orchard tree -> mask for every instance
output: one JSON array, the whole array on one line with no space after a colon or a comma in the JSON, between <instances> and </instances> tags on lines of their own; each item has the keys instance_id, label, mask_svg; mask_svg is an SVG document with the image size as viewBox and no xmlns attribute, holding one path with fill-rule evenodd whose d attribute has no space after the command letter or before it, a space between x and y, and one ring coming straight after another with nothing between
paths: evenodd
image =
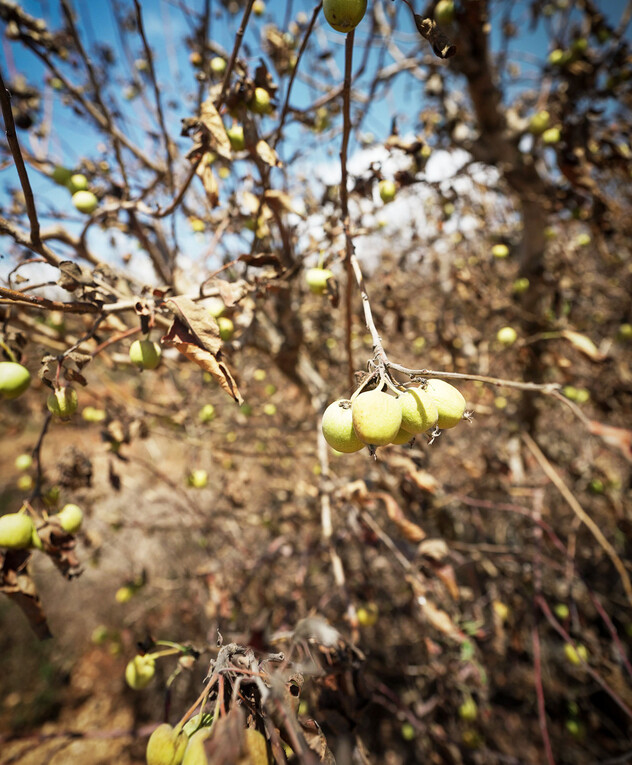
<instances>
[{"instance_id":1,"label":"orchard tree","mask_svg":"<svg viewBox=\"0 0 632 765\"><path fill-rule=\"evenodd\" d=\"M62 624L88 560L96 572L82 591L96 656L121 656L116 676L138 694L126 704L134 739L101 723L122 745L107 755L116 761L157 763L584 762L620 757L630 750L632 603L630 574L632 197L630 12L622 3L558 0L287 0L200 0L194 3L21 4L0 0L5 39L0 94L5 129L0 204L0 387L5 481L0 520L0 587L40 639L52 637L51 621ZM49 562L71 583L50 585ZM90 731L82 731L85 757L94 759ZM62 740L77 735L61 725L54 734ZM35 749L49 742L29 732Z\"/></svg>"}]
</instances>

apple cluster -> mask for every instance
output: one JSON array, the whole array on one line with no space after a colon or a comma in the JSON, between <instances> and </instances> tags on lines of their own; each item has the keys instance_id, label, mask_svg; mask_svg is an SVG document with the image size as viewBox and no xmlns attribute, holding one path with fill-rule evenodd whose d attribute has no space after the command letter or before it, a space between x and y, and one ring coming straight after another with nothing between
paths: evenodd
<instances>
[{"instance_id":1,"label":"apple cluster","mask_svg":"<svg viewBox=\"0 0 632 765\"><path fill-rule=\"evenodd\" d=\"M343 453L352 453L360 450L367 445L374 447L390 444L405 444L417 435L435 428L444 429L453 428L462 420L466 405L465 399L457 388L440 379L431 379L416 387L409 387L396 396L378 389L358 393L350 400L338 400L329 405L323 414L322 427L324 438L332 448Z\"/></svg>"},{"instance_id":2,"label":"apple cluster","mask_svg":"<svg viewBox=\"0 0 632 765\"><path fill-rule=\"evenodd\" d=\"M71 170L62 166L56 166L51 175L52 180L59 185L65 186L70 192L72 196L72 203L78 211L88 215L93 213L98 206L99 201L96 195L88 188L89 184L87 177L81 173L75 173Z\"/></svg>"}]
</instances>

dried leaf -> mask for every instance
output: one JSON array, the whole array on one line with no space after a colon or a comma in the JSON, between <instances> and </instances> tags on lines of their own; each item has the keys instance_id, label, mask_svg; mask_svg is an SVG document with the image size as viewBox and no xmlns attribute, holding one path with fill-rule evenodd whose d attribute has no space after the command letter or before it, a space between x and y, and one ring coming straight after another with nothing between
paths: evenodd
<instances>
[{"instance_id":1,"label":"dried leaf","mask_svg":"<svg viewBox=\"0 0 632 765\"><path fill-rule=\"evenodd\" d=\"M294 208L291 197L286 193L282 191L274 189L270 189L265 192L265 198L270 207L279 211L284 210L304 218L305 216L302 215Z\"/></svg>"},{"instance_id":2,"label":"dried leaf","mask_svg":"<svg viewBox=\"0 0 632 765\"><path fill-rule=\"evenodd\" d=\"M424 539L426 535L422 529L414 523L406 518L398 504L394 498L385 492L380 492L368 495L382 500L385 505L389 519L396 525L406 539L416 543Z\"/></svg>"},{"instance_id":3,"label":"dried leaf","mask_svg":"<svg viewBox=\"0 0 632 765\"><path fill-rule=\"evenodd\" d=\"M268 145L265 141L261 139L256 143L256 153L265 163L272 167L282 167L282 163L274 149Z\"/></svg>"},{"instance_id":4,"label":"dried leaf","mask_svg":"<svg viewBox=\"0 0 632 765\"><path fill-rule=\"evenodd\" d=\"M331 751L328 746L326 738L322 730L316 721L312 719L300 720L300 725L305 739L310 749L315 752L320 762L326 765L336 765L335 759Z\"/></svg>"},{"instance_id":5,"label":"dried leaf","mask_svg":"<svg viewBox=\"0 0 632 765\"><path fill-rule=\"evenodd\" d=\"M444 560L447 556L449 551L447 545L444 540L438 539L427 539L422 541L418 548L418 554L438 562Z\"/></svg>"},{"instance_id":6,"label":"dried leaf","mask_svg":"<svg viewBox=\"0 0 632 765\"><path fill-rule=\"evenodd\" d=\"M467 638L457 627L448 613L440 609L427 599L424 598L418 601L427 620L437 631L459 643L463 643Z\"/></svg>"},{"instance_id":7,"label":"dried leaf","mask_svg":"<svg viewBox=\"0 0 632 765\"><path fill-rule=\"evenodd\" d=\"M34 582L27 574L23 573L23 569L30 556L30 551L17 550L0 553L0 591L16 602L23 612L37 637L41 640L47 639L52 637Z\"/></svg>"},{"instance_id":8,"label":"dried leaf","mask_svg":"<svg viewBox=\"0 0 632 765\"><path fill-rule=\"evenodd\" d=\"M604 424L597 421L591 420L588 425L590 433L603 439L604 442L615 448L620 450L626 459L632 463L632 431L626 429Z\"/></svg>"},{"instance_id":9,"label":"dried leaf","mask_svg":"<svg viewBox=\"0 0 632 765\"><path fill-rule=\"evenodd\" d=\"M180 331L178 335L182 341L187 340L198 344L209 352L214 354L220 351L222 344L217 323L205 308L192 300L184 297L168 298L166 303L180 321L186 331Z\"/></svg>"},{"instance_id":10,"label":"dried leaf","mask_svg":"<svg viewBox=\"0 0 632 765\"><path fill-rule=\"evenodd\" d=\"M240 261L254 267L262 267L268 265L273 265L278 271L282 267L278 256L272 253L259 253L251 255L248 253L244 253L239 258Z\"/></svg>"},{"instance_id":11,"label":"dried leaf","mask_svg":"<svg viewBox=\"0 0 632 765\"><path fill-rule=\"evenodd\" d=\"M209 135L210 139L210 147L220 155L229 160L232 155L231 145L222 119L211 98L203 102L201 106L199 123L205 128Z\"/></svg>"},{"instance_id":12,"label":"dried leaf","mask_svg":"<svg viewBox=\"0 0 632 765\"><path fill-rule=\"evenodd\" d=\"M211 207L217 207L219 204L219 189L217 181L211 167L207 165L200 164L196 172L201 179L206 192L207 198Z\"/></svg>"},{"instance_id":13,"label":"dried leaf","mask_svg":"<svg viewBox=\"0 0 632 765\"><path fill-rule=\"evenodd\" d=\"M425 18L418 14L414 14L414 19L416 27L421 36L425 38L431 45L436 56L443 59L449 58L455 55L456 51L456 47L441 30L433 19Z\"/></svg>"},{"instance_id":14,"label":"dried leaf","mask_svg":"<svg viewBox=\"0 0 632 765\"><path fill-rule=\"evenodd\" d=\"M91 272L87 269L71 261L63 261L58 265L61 275L57 282L59 286L68 291L72 292L81 286L95 286Z\"/></svg>"},{"instance_id":15,"label":"dried leaf","mask_svg":"<svg viewBox=\"0 0 632 765\"><path fill-rule=\"evenodd\" d=\"M607 358L607 354L602 353L591 339L584 335L571 330L563 330L561 334L566 339L578 350L588 356L592 361L601 362Z\"/></svg>"},{"instance_id":16,"label":"dried leaf","mask_svg":"<svg viewBox=\"0 0 632 765\"><path fill-rule=\"evenodd\" d=\"M444 564L446 565L433 567L434 573L440 581L444 584L450 595L455 601L459 600L460 594L453 567L451 564Z\"/></svg>"}]
</instances>

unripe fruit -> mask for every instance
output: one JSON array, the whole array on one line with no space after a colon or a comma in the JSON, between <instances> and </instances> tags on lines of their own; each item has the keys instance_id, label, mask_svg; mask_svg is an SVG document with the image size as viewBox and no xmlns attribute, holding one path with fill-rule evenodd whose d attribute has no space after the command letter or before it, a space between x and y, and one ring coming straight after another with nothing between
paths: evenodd
<instances>
[{"instance_id":1,"label":"unripe fruit","mask_svg":"<svg viewBox=\"0 0 632 765\"><path fill-rule=\"evenodd\" d=\"M252 7L252 11L254 15L258 16L262 16L265 12L266 8L264 0L255 0Z\"/></svg>"},{"instance_id":2,"label":"unripe fruit","mask_svg":"<svg viewBox=\"0 0 632 765\"><path fill-rule=\"evenodd\" d=\"M311 292L315 294L324 294L327 287L327 280L333 276L333 274L329 269L325 269L316 267L308 269L305 276L307 284Z\"/></svg>"},{"instance_id":3,"label":"unripe fruit","mask_svg":"<svg viewBox=\"0 0 632 765\"><path fill-rule=\"evenodd\" d=\"M628 323L620 324L617 335L619 340L626 341L632 340L632 324Z\"/></svg>"},{"instance_id":4,"label":"unripe fruit","mask_svg":"<svg viewBox=\"0 0 632 765\"><path fill-rule=\"evenodd\" d=\"M33 487L33 480L31 476L26 474L19 476L19 477L16 483L17 488L21 491L30 491Z\"/></svg>"},{"instance_id":5,"label":"unripe fruit","mask_svg":"<svg viewBox=\"0 0 632 765\"><path fill-rule=\"evenodd\" d=\"M397 188L395 183L391 180L384 179L379 182L378 186L380 198L384 203L388 203L394 200L396 194Z\"/></svg>"},{"instance_id":6,"label":"unripe fruit","mask_svg":"<svg viewBox=\"0 0 632 765\"><path fill-rule=\"evenodd\" d=\"M54 90L58 91L63 89L63 83L61 79L56 77L52 77L50 81L50 85Z\"/></svg>"},{"instance_id":7,"label":"unripe fruit","mask_svg":"<svg viewBox=\"0 0 632 765\"><path fill-rule=\"evenodd\" d=\"M64 186L69 183L71 178L73 174L71 170L62 166L56 166L53 171L51 176L54 182L60 185Z\"/></svg>"},{"instance_id":8,"label":"unripe fruit","mask_svg":"<svg viewBox=\"0 0 632 765\"><path fill-rule=\"evenodd\" d=\"M438 417L438 409L432 397L427 391L420 387L415 388L410 388L398 398L402 412L401 428L405 430L412 435L424 432L436 425Z\"/></svg>"},{"instance_id":9,"label":"unripe fruit","mask_svg":"<svg viewBox=\"0 0 632 765\"><path fill-rule=\"evenodd\" d=\"M269 762L266 739L260 731L248 727L244 732L245 743L245 747L247 755L247 761L255 765L268 765Z\"/></svg>"},{"instance_id":10,"label":"unripe fruit","mask_svg":"<svg viewBox=\"0 0 632 765\"><path fill-rule=\"evenodd\" d=\"M34 527L32 519L24 513L11 513L0 516L0 547L4 547L12 549L24 549L31 546Z\"/></svg>"},{"instance_id":11,"label":"unripe fruit","mask_svg":"<svg viewBox=\"0 0 632 765\"><path fill-rule=\"evenodd\" d=\"M224 58L217 56L211 59L210 63L210 67L212 72L219 75L224 74L227 68L227 64Z\"/></svg>"},{"instance_id":12,"label":"unripe fruit","mask_svg":"<svg viewBox=\"0 0 632 765\"><path fill-rule=\"evenodd\" d=\"M191 218L190 221L191 228L194 232L199 233L205 231L205 222L197 218Z\"/></svg>"},{"instance_id":13,"label":"unripe fruit","mask_svg":"<svg viewBox=\"0 0 632 765\"><path fill-rule=\"evenodd\" d=\"M561 139L561 133L560 129L556 127L552 127L544 131L542 135L542 142L548 145L552 145L558 143Z\"/></svg>"},{"instance_id":14,"label":"unripe fruit","mask_svg":"<svg viewBox=\"0 0 632 765\"><path fill-rule=\"evenodd\" d=\"M231 319L227 317L221 316L217 319L218 328L219 326L220 338L224 341L230 341L234 333L234 325Z\"/></svg>"},{"instance_id":15,"label":"unripe fruit","mask_svg":"<svg viewBox=\"0 0 632 765\"><path fill-rule=\"evenodd\" d=\"M63 530L71 534L76 533L81 527L83 519L83 513L80 507L75 504L66 504L58 514L58 518L61 524Z\"/></svg>"},{"instance_id":16,"label":"unripe fruit","mask_svg":"<svg viewBox=\"0 0 632 765\"><path fill-rule=\"evenodd\" d=\"M437 426L441 429L447 429L452 428L459 424L465 411L466 404L465 400L460 391L450 384L442 380L436 379L432 379L427 382L426 389L437 406L438 414Z\"/></svg>"},{"instance_id":17,"label":"unripe fruit","mask_svg":"<svg viewBox=\"0 0 632 765\"><path fill-rule=\"evenodd\" d=\"M193 51L189 57L190 63L195 67L200 67L203 62L203 57L199 51Z\"/></svg>"},{"instance_id":18,"label":"unripe fruit","mask_svg":"<svg viewBox=\"0 0 632 765\"><path fill-rule=\"evenodd\" d=\"M130 687L135 690L139 690L147 687L153 678L155 673L155 661L153 657L149 655L137 655L126 665L125 676L125 680Z\"/></svg>"},{"instance_id":19,"label":"unripe fruit","mask_svg":"<svg viewBox=\"0 0 632 765\"><path fill-rule=\"evenodd\" d=\"M549 126L550 116L549 112L545 110L541 110L531 117L529 124L529 128L530 132L536 135L539 135L545 131Z\"/></svg>"},{"instance_id":20,"label":"unripe fruit","mask_svg":"<svg viewBox=\"0 0 632 765\"><path fill-rule=\"evenodd\" d=\"M226 132L232 148L235 151L242 151L245 147L244 127L240 125L234 125L227 129Z\"/></svg>"},{"instance_id":21,"label":"unripe fruit","mask_svg":"<svg viewBox=\"0 0 632 765\"><path fill-rule=\"evenodd\" d=\"M567 54L563 50L558 48L553 50L549 55L548 59L550 64L555 66L562 65L568 58Z\"/></svg>"},{"instance_id":22,"label":"unripe fruit","mask_svg":"<svg viewBox=\"0 0 632 765\"><path fill-rule=\"evenodd\" d=\"M26 453L24 454L20 454L15 460L15 466L17 470L22 471L28 470L33 464L33 459L31 455Z\"/></svg>"},{"instance_id":23,"label":"unripe fruit","mask_svg":"<svg viewBox=\"0 0 632 765\"><path fill-rule=\"evenodd\" d=\"M82 190L73 194L72 199L72 203L79 212L86 214L90 214L95 211L98 206L98 200L96 196L92 191Z\"/></svg>"},{"instance_id":24,"label":"unripe fruit","mask_svg":"<svg viewBox=\"0 0 632 765\"><path fill-rule=\"evenodd\" d=\"M134 589L130 586L123 586L118 589L115 594L115 599L117 603L123 604L129 602L133 598L135 593Z\"/></svg>"},{"instance_id":25,"label":"unripe fruit","mask_svg":"<svg viewBox=\"0 0 632 765\"><path fill-rule=\"evenodd\" d=\"M179 765L182 761L188 742L187 736L167 723L164 723L154 730L149 738L146 751L146 759L147 765Z\"/></svg>"},{"instance_id":26,"label":"unripe fruit","mask_svg":"<svg viewBox=\"0 0 632 765\"><path fill-rule=\"evenodd\" d=\"M367 4L367 0L324 0L323 7L324 14L327 21L334 30L343 33L347 33L353 30L361 21L366 11Z\"/></svg>"},{"instance_id":27,"label":"unripe fruit","mask_svg":"<svg viewBox=\"0 0 632 765\"><path fill-rule=\"evenodd\" d=\"M365 393L361 393L353 400L352 411L353 427L358 438L365 443L377 446L389 444L397 435L400 429L402 420L402 408L397 398L376 389Z\"/></svg>"},{"instance_id":28,"label":"unripe fruit","mask_svg":"<svg viewBox=\"0 0 632 765\"><path fill-rule=\"evenodd\" d=\"M394 445L401 445L409 443L414 437L410 432L406 430L401 426L398 433L395 437L390 443Z\"/></svg>"},{"instance_id":29,"label":"unripe fruit","mask_svg":"<svg viewBox=\"0 0 632 765\"><path fill-rule=\"evenodd\" d=\"M270 99L270 95L266 89L260 87L256 87L253 97L248 104L249 108L255 113L262 115L269 114L274 110Z\"/></svg>"},{"instance_id":30,"label":"unripe fruit","mask_svg":"<svg viewBox=\"0 0 632 765\"><path fill-rule=\"evenodd\" d=\"M105 410L100 409L90 406L86 406L82 411L81 415L83 419L87 422L101 422L105 419L107 415Z\"/></svg>"},{"instance_id":31,"label":"unripe fruit","mask_svg":"<svg viewBox=\"0 0 632 765\"><path fill-rule=\"evenodd\" d=\"M72 386L66 386L57 389L48 396L47 401L47 408L53 415L62 419L68 419L74 414L78 406L78 401L76 392Z\"/></svg>"},{"instance_id":32,"label":"unripe fruit","mask_svg":"<svg viewBox=\"0 0 632 765\"><path fill-rule=\"evenodd\" d=\"M30 386L31 376L28 370L20 364L15 362L0 362L0 397L6 399L14 399L21 395Z\"/></svg>"},{"instance_id":33,"label":"unripe fruit","mask_svg":"<svg viewBox=\"0 0 632 765\"><path fill-rule=\"evenodd\" d=\"M455 11L453 0L439 0L434 11L434 18L437 23L441 25L446 25L451 24L454 19Z\"/></svg>"},{"instance_id":34,"label":"unripe fruit","mask_svg":"<svg viewBox=\"0 0 632 765\"><path fill-rule=\"evenodd\" d=\"M208 299L206 304L206 308L210 315L217 318L222 315L225 310L225 306L224 302L221 298L217 297L212 297Z\"/></svg>"},{"instance_id":35,"label":"unripe fruit","mask_svg":"<svg viewBox=\"0 0 632 765\"><path fill-rule=\"evenodd\" d=\"M357 609L357 619L360 626L367 627L373 626L378 622L379 610L377 604L373 603L369 603Z\"/></svg>"},{"instance_id":36,"label":"unripe fruit","mask_svg":"<svg viewBox=\"0 0 632 765\"><path fill-rule=\"evenodd\" d=\"M87 190L88 186L88 179L84 174L78 173L72 175L66 185L70 192L74 194L79 191L83 191Z\"/></svg>"},{"instance_id":37,"label":"unripe fruit","mask_svg":"<svg viewBox=\"0 0 632 765\"><path fill-rule=\"evenodd\" d=\"M365 444L357 437L353 427L351 402L347 400L338 400L329 405L323 414L322 427L324 438L331 447L339 452L346 453L352 453L364 448Z\"/></svg>"},{"instance_id":38,"label":"unripe fruit","mask_svg":"<svg viewBox=\"0 0 632 765\"><path fill-rule=\"evenodd\" d=\"M464 721L471 722L475 721L477 717L477 707L476 703L472 697L468 697L460 706L458 711L459 715Z\"/></svg>"},{"instance_id":39,"label":"unripe fruit","mask_svg":"<svg viewBox=\"0 0 632 765\"><path fill-rule=\"evenodd\" d=\"M207 423L212 421L215 417L215 407L211 404L205 404L200 410L198 414L198 419L203 423Z\"/></svg>"},{"instance_id":40,"label":"unripe fruit","mask_svg":"<svg viewBox=\"0 0 632 765\"><path fill-rule=\"evenodd\" d=\"M498 330L496 337L498 341L503 345L508 346L512 345L517 339L517 332L513 327L507 326Z\"/></svg>"},{"instance_id":41,"label":"unripe fruit","mask_svg":"<svg viewBox=\"0 0 632 765\"><path fill-rule=\"evenodd\" d=\"M502 243L500 243L493 246L491 251L493 256L497 258L506 258L509 254L509 249L507 245Z\"/></svg>"},{"instance_id":42,"label":"unripe fruit","mask_svg":"<svg viewBox=\"0 0 632 765\"><path fill-rule=\"evenodd\" d=\"M153 370L159 365L161 357L161 351L160 346L156 343L147 339L133 341L129 350L129 357L131 362L139 368Z\"/></svg>"},{"instance_id":43,"label":"unripe fruit","mask_svg":"<svg viewBox=\"0 0 632 765\"><path fill-rule=\"evenodd\" d=\"M196 469L191 472L188 478L188 482L192 487L197 488L203 488L207 486L208 482L208 474L206 470L202 469Z\"/></svg>"},{"instance_id":44,"label":"unripe fruit","mask_svg":"<svg viewBox=\"0 0 632 765\"><path fill-rule=\"evenodd\" d=\"M583 644L578 644L576 647L569 643L565 643L564 648L564 652L567 659L572 665L578 666L583 662L581 661L587 662L588 656L588 652L586 648Z\"/></svg>"},{"instance_id":45,"label":"unripe fruit","mask_svg":"<svg viewBox=\"0 0 632 765\"><path fill-rule=\"evenodd\" d=\"M210 735L210 729L206 727L195 732L190 738L182 761L182 765L208 765L208 759L205 751L204 742Z\"/></svg>"}]
</instances>

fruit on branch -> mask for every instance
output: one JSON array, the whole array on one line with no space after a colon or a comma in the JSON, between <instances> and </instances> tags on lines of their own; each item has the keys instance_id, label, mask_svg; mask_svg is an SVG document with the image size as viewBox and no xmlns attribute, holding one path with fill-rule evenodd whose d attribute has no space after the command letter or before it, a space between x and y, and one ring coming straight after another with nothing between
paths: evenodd
<instances>
[{"instance_id":1,"label":"fruit on branch","mask_svg":"<svg viewBox=\"0 0 632 765\"><path fill-rule=\"evenodd\" d=\"M352 453L364 448L365 444L359 439L354 430L353 426L351 401L342 399L334 402L328 406L323 415L322 422L322 430L324 438L333 449L343 453Z\"/></svg>"},{"instance_id":2,"label":"fruit on branch","mask_svg":"<svg viewBox=\"0 0 632 765\"><path fill-rule=\"evenodd\" d=\"M224 313L226 307L223 300L219 297L210 297L206 304L206 308L210 315L217 319L220 316Z\"/></svg>"},{"instance_id":3,"label":"fruit on branch","mask_svg":"<svg viewBox=\"0 0 632 765\"><path fill-rule=\"evenodd\" d=\"M435 7L434 14L434 18L437 23L441 25L448 25L453 22L455 14L455 9L453 0L440 0Z\"/></svg>"},{"instance_id":4,"label":"fruit on branch","mask_svg":"<svg viewBox=\"0 0 632 765\"><path fill-rule=\"evenodd\" d=\"M81 415L83 420L87 422L93 422L97 423L105 420L107 415L105 410L100 409L90 406L86 406L82 411Z\"/></svg>"},{"instance_id":5,"label":"fruit on branch","mask_svg":"<svg viewBox=\"0 0 632 765\"><path fill-rule=\"evenodd\" d=\"M312 293L322 295L327 290L327 280L333 276L333 273L328 269L316 267L307 270L305 277L308 287Z\"/></svg>"},{"instance_id":6,"label":"fruit on branch","mask_svg":"<svg viewBox=\"0 0 632 765\"><path fill-rule=\"evenodd\" d=\"M467 722L474 722L477 717L477 712L478 712L476 703L472 697L468 695L468 697L460 706L458 712L460 718Z\"/></svg>"},{"instance_id":7,"label":"fruit on branch","mask_svg":"<svg viewBox=\"0 0 632 765\"><path fill-rule=\"evenodd\" d=\"M47 407L51 414L62 419L68 419L76 412L78 405L77 393L72 386L66 386L56 389L47 397Z\"/></svg>"},{"instance_id":8,"label":"fruit on branch","mask_svg":"<svg viewBox=\"0 0 632 765\"><path fill-rule=\"evenodd\" d=\"M565 643L564 648L564 653L569 663L578 666L583 662L587 662L588 658L588 652L586 648L583 644L579 644L575 647L570 643Z\"/></svg>"},{"instance_id":9,"label":"fruit on branch","mask_svg":"<svg viewBox=\"0 0 632 765\"><path fill-rule=\"evenodd\" d=\"M434 401L437 407L438 415L437 426L441 429L447 429L452 428L459 424L464 414L466 406L465 400L459 390L450 384L440 379L432 379L427 382L426 390Z\"/></svg>"},{"instance_id":10,"label":"fruit on branch","mask_svg":"<svg viewBox=\"0 0 632 765\"><path fill-rule=\"evenodd\" d=\"M192 734L190 738L182 761L182 765L208 765L208 760L203 742L210 736L210 727L204 727Z\"/></svg>"},{"instance_id":11,"label":"fruit on branch","mask_svg":"<svg viewBox=\"0 0 632 765\"><path fill-rule=\"evenodd\" d=\"M542 133L542 142L548 145L553 145L557 143L561 140L561 130L557 127L549 128Z\"/></svg>"},{"instance_id":12,"label":"fruit on branch","mask_svg":"<svg viewBox=\"0 0 632 765\"><path fill-rule=\"evenodd\" d=\"M569 52L556 48L549 55L548 60L551 65L556 66L562 66L569 62L570 56Z\"/></svg>"},{"instance_id":13,"label":"fruit on branch","mask_svg":"<svg viewBox=\"0 0 632 765\"><path fill-rule=\"evenodd\" d=\"M391 180L383 179L378 183L379 194L381 199L385 204L393 201L396 195L397 188L395 183Z\"/></svg>"},{"instance_id":14,"label":"fruit on branch","mask_svg":"<svg viewBox=\"0 0 632 765\"><path fill-rule=\"evenodd\" d=\"M0 397L6 399L14 399L20 396L29 387L31 380L31 376L28 370L20 364L15 362L0 362Z\"/></svg>"},{"instance_id":15,"label":"fruit on branch","mask_svg":"<svg viewBox=\"0 0 632 765\"><path fill-rule=\"evenodd\" d=\"M50 81L51 86L54 90L59 91L63 89L64 85L63 86L63 82L60 78L56 77L52 77Z\"/></svg>"},{"instance_id":16,"label":"fruit on branch","mask_svg":"<svg viewBox=\"0 0 632 765\"><path fill-rule=\"evenodd\" d=\"M225 72L227 67L227 63L223 57L216 56L211 59L210 64L211 71L217 75L221 75Z\"/></svg>"},{"instance_id":17,"label":"fruit on branch","mask_svg":"<svg viewBox=\"0 0 632 765\"><path fill-rule=\"evenodd\" d=\"M513 327L507 326L498 330L496 337L501 344L506 346L510 346L516 341L518 336L516 331Z\"/></svg>"},{"instance_id":18,"label":"fruit on branch","mask_svg":"<svg viewBox=\"0 0 632 765\"><path fill-rule=\"evenodd\" d=\"M188 482L191 487L200 489L206 487L208 483L208 474L206 470L202 469L196 469L191 472L188 477Z\"/></svg>"},{"instance_id":19,"label":"fruit on branch","mask_svg":"<svg viewBox=\"0 0 632 765\"><path fill-rule=\"evenodd\" d=\"M79 191L83 191L87 190L88 186L88 180L85 174L77 173L72 175L66 185L69 190L73 195Z\"/></svg>"},{"instance_id":20,"label":"fruit on branch","mask_svg":"<svg viewBox=\"0 0 632 765\"><path fill-rule=\"evenodd\" d=\"M161 349L159 344L148 339L134 341L131 345L129 351L129 355L130 361L140 369L146 369L153 370L159 365L161 357Z\"/></svg>"},{"instance_id":21,"label":"fruit on branch","mask_svg":"<svg viewBox=\"0 0 632 765\"><path fill-rule=\"evenodd\" d=\"M33 534L35 530L32 519L24 513L11 513L0 516L0 547L4 547L12 549L24 549L31 546Z\"/></svg>"},{"instance_id":22,"label":"fruit on branch","mask_svg":"<svg viewBox=\"0 0 632 765\"><path fill-rule=\"evenodd\" d=\"M617 334L618 339L625 342L632 340L632 324L628 323L624 323L619 326Z\"/></svg>"},{"instance_id":23,"label":"fruit on branch","mask_svg":"<svg viewBox=\"0 0 632 765\"><path fill-rule=\"evenodd\" d=\"M93 192L85 190L80 190L73 194L72 199L72 203L79 212L86 214L90 214L95 211L98 206L98 199Z\"/></svg>"},{"instance_id":24,"label":"fruit on branch","mask_svg":"<svg viewBox=\"0 0 632 765\"><path fill-rule=\"evenodd\" d=\"M215 407L211 404L205 404L200 410L198 414L198 419L203 423L207 423L212 421L215 417Z\"/></svg>"},{"instance_id":25,"label":"fruit on branch","mask_svg":"<svg viewBox=\"0 0 632 765\"><path fill-rule=\"evenodd\" d=\"M242 151L245 147L245 143L244 130L242 125L233 125L226 130L231 146L234 151Z\"/></svg>"},{"instance_id":26,"label":"fruit on branch","mask_svg":"<svg viewBox=\"0 0 632 765\"><path fill-rule=\"evenodd\" d=\"M57 516L63 530L71 534L76 533L81 527L83 520L83 513L80 507L75 504L69 503L64 506Z\"/></svg>"},{"instance_id":27,"label":"fruit on branch","mask_svg":"<svg viewBox=\"0 0 632 765\"><path fill-rule=\"evenodd\" d=\"M127 585L119 588L118 589L115 594L115 599L117 603L123 604L129 602L133 598L135 594L135 589L131 586Z\"/></svg>"},{"instance_id":28,"label":"fruit on branch","mask_svg":"<svg viewBox=\"0 0 632 765\"><path fill-rule=\"evenodd\" d=\"M413 435L424 432L436 425L439 416L437 407L432 397L429 392L420 387L410 388L397 399L400 404L402 412L401 428Z\"/></svg>"},{"instance_id":29,"label":"fruit on branch","mask_svg":"<svg viewBox=\"0 0 632 765\"><path fill-rule=\"evenodd\" d=\"M550 116L549 112L545 110L541 110L531 117L529 124L529 131L535 135L539 135L545 131L549 127Z\"/></svg>"},{"instance_id":30,"label":"fruit on branch","mask_svg":"<svg viewBox=\"0 0 632 765\"><path fill-rule=\"evenodd\" d=\"M217 318L217 322L219 329L220 334L220 338L225 342L230 341L234 333L234 325L231 319L227 317L221 316Z\"/></svg>"},{"instance_id":31,"label":"fruit on branch","mask_svg":"<svg viewBox=\"0 0 632 765\"><path fill-rule=\"evenodd\" d=\"M139 690L148 686L155 674L155 659L150 655L143 655L137 654L133 659L128 662L125 671L125 680L130 687L135 690Z\"/></svg>"},{"instance_id":32,"label":"fruit on branch","mask_svg":"<svg viewBox=\"0 0 632 765\"><path fill-rule=\"evenodd\" d=\"M343 33L347 33L353 30L360 22L365 14L367 6L367 0L324 0L323 5L323 10L326 20L334 30Z\"/></svg>"},{"instance_id":33,"label":"fruit on branch","mask_svg":"<svg viewBox=\"0 0 632 765\"><path fill-rule=\"evenodd\" d=\"M379 610L377 604L373 602L369 602L364 606L360 606L357 610L357 619L360 626L367 627L373 626L377 623L379 615Z\"/></svg>"},{"instance_id":34,"label":"fruit on branch","mask_svg":"<svg viewBox=\"0 0 632 765\"><path fill-rule=\"evenodd\" d=\"M175 729L167 723L163 723L154 730L148 740L146 751L146 759L147 765L181 765L188 742L188 737L181 730Z\"/></svg>"},{"instance_id":35,"label":"fruit on branch","mask_svg":"<svg viewBox=\"0 0 632 765\"><path fill-rule=\"evenodd\" d=\"M375 446L385 445L392 442L399 432L402 420L402 408L397 398L376 389L365 393L360 393L354 400L352 406L352 417L355 433L362 442Z\"/></svg>"},{"instance_id":36,"label":"fruit on branch","mask_svg":"<svg viewBox=\"0 0 632 765\"><path fill-rule=\"evenodd\" d=\"M17 488L21 491L30 491L33 487L33 480L31 476L27 474L19 476L19 477L16 483Z\"/></svg>"},{"instance_id":37,"label":"fruit on branch","mask_svg":"<svg viewBox=\"0 0 632 765\"><path fill-rule=\"evenodd\" d=\"M395 437L390 443L394 445L401 445L409 443L414 437L410 432L406 430L401 426L399 431Z\"/></svg>"},{"instance_id":38,"label":"fruit on branch","mask_svg":"<svg viewBox=\"0 0 632 765\"><path fill-rule=\"evenodd\" d=\"M14 463L17 470L22 471L28 470L32 466L33 462L33 457L29 454L26 453L18 455L16 458Z\"/></svg>"},{"instance_id":39,"label":"fruit on branch","mask_svg":"<svg viewBox=\"0 0 632 765\"><path fill-rule=\"evenodd\" d=\"M66 186L70 181L73 174L72 170L69 169L62 166L56 166L53 171L51 177L54 182L60 185Z\"/></svg>"},{"instance_id":40,"label":"fruit on branch","mask_svg":"<svg viewBox=\"0 0 632 765\"><path fill-rule=\"evenodd\" d=\"M255 0L253 4L252 9L253 14L257 16L261 16L265 13L266 7L264 0Z\"/></svg>"},{"instance_id":41,"label":"fruit on branch","mask_svg":"<svg viewBox=\"0 0 632 765\"><path fill-rule=\"evenodd\" d=\"M256 87L252 99L247 103L250 110L257 114L264 115L269 114L273 111L273 107L271 103L270 95L266 89L261 87Z\"/></svg>"},{"instance_id":42,"label":"fruit on branch","mask_svg":"<svg viewBox=\"0 0 632 765\"><path fill-rule=\"evenodd\" d=\"M498 243L493 246L491 250L492 254L495 258L503 259L509 256L509 249L507 245L503 243Z\"/></svg>"},{"instance_id":43,"label":"fruit on branch","mask_svg":"<svg viewBox=\"0 0 632 765\"><path fill-rule=\"evenodd\" d=\"M195 218L191 218L189 222L192 230L197 233L202 233L205 229L205 223L201 219Z\"/></svg>"}]
</instances>

